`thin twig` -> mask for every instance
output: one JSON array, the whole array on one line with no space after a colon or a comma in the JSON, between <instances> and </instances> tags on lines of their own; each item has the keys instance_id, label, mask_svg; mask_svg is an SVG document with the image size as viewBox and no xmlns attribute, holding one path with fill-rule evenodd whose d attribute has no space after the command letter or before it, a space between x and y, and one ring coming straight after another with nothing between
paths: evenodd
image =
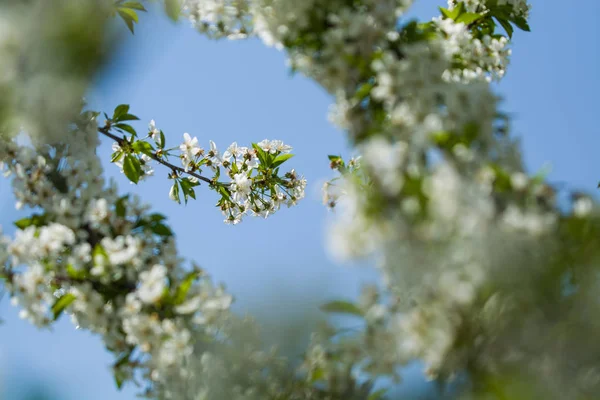
<instances>
[{"instance_id":1,"label":"thin twig","mask_svg":"<svg viewBox=\"0 0 600 400\"><path fill-rule=\"evenodd\" d=\"M187 171L183 168L174 165L164 160L156 154L148 154L148 156L157 162L169 168L174 172L178 174L186 174L190 176L194 177L211 185L215 185L215 182L208 178L198 174L192 171ZM103 127L99 127L98 131L116 142L121 146L122 146L126 139L118 137L110 132L110 128L108 125Z\"/></svg>"}]
</instances>

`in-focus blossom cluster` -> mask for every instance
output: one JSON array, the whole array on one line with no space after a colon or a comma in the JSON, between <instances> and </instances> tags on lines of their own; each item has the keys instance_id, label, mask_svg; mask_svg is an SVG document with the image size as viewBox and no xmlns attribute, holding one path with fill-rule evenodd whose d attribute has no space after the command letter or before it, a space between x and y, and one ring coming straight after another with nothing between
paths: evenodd
<instances>
[{"instance_id":1,"label":"in-focus blossom cluster","mask_svg":"<svg viewBox=\"0 0 600 400\"><path fill-rule=\"evenodd\" d=\"M225 217L225 222L229 224L238 224L246 214L266 218L275 213L283 205L292 206L305 197L306 180L293 169L287 172L280 172L281 166L292 157L292 147L279 140L264 140L249 147L239 146L235 141L222 153L211 139L207 149L201 147L197 137L193 137L188 133L184 133L182 143L176 148L167 148L164 133L157 128L154 119L149 123L147 136L138 139L135 129L124 121L137 120L135 116L128 114L129 106L121 105L116 108L112 118L107 119L107 125L99 129L100 132L114 140L112 160L134 184L155 173L151 162L157 162L170 169L169 179L175 180L169 192L169 197L178 203L196 198L195 188L203 182L218 193L221 197L217 204ZM180 159L181 167L169 161L171 157ZM211 177L202 175L205 170L211 171Z\"/></svg>"}]
</instances>

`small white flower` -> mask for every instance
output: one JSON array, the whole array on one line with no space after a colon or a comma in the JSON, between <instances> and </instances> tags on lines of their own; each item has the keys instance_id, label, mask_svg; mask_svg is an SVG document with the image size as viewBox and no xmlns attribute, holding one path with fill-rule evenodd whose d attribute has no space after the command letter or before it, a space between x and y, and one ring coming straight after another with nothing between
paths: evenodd
<instances>
[{"instance_id":1,"label":"small white flower","mask_svg":"<svg viewBox=\"0 0 600 400\"><path fill-rule=\"evenodd\" d=\"M291 152L292 148L291 146L284 144L284 142L280 140L274 140L271 142L271 146L278 152L283 153L287 153Z\"/></svg>"},{"instance_id":2,"label":"small white flower","mask_svg":"<svg viewBox=\"0 0 600 400\"><path fill-rule=\"evenodd\" d=\"M251 192L252 188L252 182L245 173L241 173L234 175L232 184L231 189L233 193L233 197L236 202L241 202L245 201L248 196Z\"/></svg>"},{"instance_id":3,"label":"small white flower","mask_svg":"<svg viewBox=\"0 0 600 400\"><path fill-rule=\"evenodd\" d=\"M257 144L263 150L268 153L274 154L276 151L276 149L274 145L273 146L273 142L267 139L265 139Z\"/></svg>"},{"instance_id":4,"label":"small white flower","mask_svg":"<svg viewBox=\"0 0 600 400\"><path fill-rule=\"evenodd\" d=\"M138 296L142 302L149 304L154 303L160 299L166 286L165 281L167 270L165 266L157 264L153 266L151 270L140 273L140 286L137 291Z\"/></svg>"},{"instance_id":5,"label":"small white flower","mask_svg":"<svg viewBox=\"0 0 600 400\"><path fill-rule=\"evenodd\" d=\"M237 142L233 142L227 149L223 154L223 160L226 161L230 162L232 157L236 158L236 159L241 156L243 148L239 147L238 148Z\"/></svg>"},{"instance_id":6,"label":"small white flower","mask_svg":"<svg viewBox=\"0 0 600 400\"><path fill-rule=\"evenodd\" d=\"M592 200L588 197L580 197L574 202L573 207L573 211L574 215L581 218L586 217L592 212L594 204Z\"/></svg>"},{"instance_id":7,"label":"small white flower","mask_svg":"<svg viewBox=\"0 0 600 400\"><path fill-rule=\"evenodd\" d=\"M152 139L156 141L159 140L160 134L160 130L156 128L155 121L153 120L151 120L149 124L149 134Z\"/></svg>"},{"instance_id":8,"label":"small white flower","mask_svg":"<svg viewBox=\"0 0 600 400\"><path fill-rule=\"evenodd\" d=\"M529 179L528 178L525 174L521 172L519 172L512 174L510 178L512 186L517 190L521 191L525 189L527 187Z\"/></svg>"},{"instance_id":9,"label":"small white flower","mask_svg":"<svg viewBox=\"0 0 600 400\"><path fill-rule=\"evenodd\" d=\"M197 311L200 307L202 303L202 299L201 296L196 296L175 307L175 311L179 314L191 314Z\"/></svg>"},{"instance_id":10,"label":"small white flower","mask_svg":"<svg viewBox=\"0 0 600 400\"><path fill-rule=\"evenodd\" d=\"M180 150L184 156L191 160L193 159L203 151L199 145L198 147L198 141L197 137L192 138L188 133L184 133L184 142L180 146Z\"/></svg>"},{"instance_id":11,"label":"small white flower","mask_svg":"<svg viewBox=\"0 0 600 400\"><path fill-rule=\"evenodd\" d=\"M209 141L210 145L210 149L207 154L207 157L211 164L210 166L214 169L222 164L221 159L219 156L219 152L215 143L211 140Z\"/></svg>"}]
</instances>

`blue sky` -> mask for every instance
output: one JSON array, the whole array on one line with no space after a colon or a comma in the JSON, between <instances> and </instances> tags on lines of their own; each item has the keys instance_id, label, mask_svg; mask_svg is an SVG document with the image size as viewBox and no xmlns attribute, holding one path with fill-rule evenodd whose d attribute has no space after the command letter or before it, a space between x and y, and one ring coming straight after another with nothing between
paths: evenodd
<instances>
[{"instance_id":1,"label":"blue sky","mask_svg":"<svg viewBox=\"0 0 600 400\"><path fill-rule=\"evenodd\" d=\"M179 142L184 131L196 136L206 146L211 138L223 149L233 141L246 144L266 138L278 138L294 146L296 157L288 163L309 179L308 196L298 207L282 211L269 220L248 219L238 227L225 226L218 210L213 207L217 196L200 187L197 200L184 207L169 201L166 171L157 168L155 178L134 188L112 166L106 163L107 175L116 177L122 190L135 192L168 216L176 233L182 256L196 260L237 297L236 309L274 320L283 315L314 320L317 305L331 298L356 296L362 282L375 281L376 273L361 266L336 265L328 257L323 246L327 212L320 203L319 185L330 176L326 154L346 152L346 138L326 121L330 98L315 84L300 76L290 77L283 54L256 41L230 42L210 42L185 24L174 25L156 12L143 16L135 37L129 39L88 97L91 108L108 111L121 103L129 103L144 125L153 118L173 145ZM573 187L594 191L600 176L600 158L595 155L600 143L597 126L600 60L598 52L600 1L584 0L571 4L557 0L532 0L534 8L531 23L533 33L516 33L512 66L497 91L505 98L503 109L514 114L514 133L522 138L527 165L533 172L548 163L552 166L551 180L567 182ZM104 351L98 338L76 330L64 319L50 332L40 332L17 318L17 312L5 298L0 305L0 316L6 321L0 328L0 384L6 399L18 400L34 380L49 384L60 400L134 400L135 389L115 390L109 370L110 356ZM16 217L7 180L0 183L1 224L7 228ZM419 0L413 13L428 19L444 1ZM100 152L108 162L109 143L104 143ZM407 379L408 385L419 380L414 370ZM290 332L274 332L281 337Z\"/></svg>"}]
</instances>

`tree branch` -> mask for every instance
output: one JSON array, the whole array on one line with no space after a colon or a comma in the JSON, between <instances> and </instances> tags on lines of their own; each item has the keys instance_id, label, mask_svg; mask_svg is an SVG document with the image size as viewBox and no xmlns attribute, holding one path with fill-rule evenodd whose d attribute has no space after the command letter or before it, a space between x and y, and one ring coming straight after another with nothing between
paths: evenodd
<instances>
[{"instance_id":1,"label":"tree branch","mask_svg":"<svg viewBox=\"0 0 600 400\"><path fill-rule=\"evenodd\" d=\"M212 180L208 178L198 174L192 171L187 171L180 167L174 165L164 160L156 154L148 154L148 156L157 162L171 169L174 173L179 174L185 174L196 178L211 185L216 184ZM115 135L110 132L110 127L107 125L103 127L98 127L98 131L102 134L113 140L119 144L121 147L126 140Z\"/></svg>"}]
</instances>

